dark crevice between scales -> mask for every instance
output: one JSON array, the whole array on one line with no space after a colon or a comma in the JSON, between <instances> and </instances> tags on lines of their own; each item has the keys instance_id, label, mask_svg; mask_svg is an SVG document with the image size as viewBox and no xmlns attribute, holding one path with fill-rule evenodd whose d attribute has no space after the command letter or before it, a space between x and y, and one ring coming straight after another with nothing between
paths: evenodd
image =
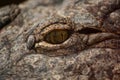
<instances>
[{"instance_id":1,"label":"dark crevice between scales","mask_svg":"<svg viewBox=\"0 0 120 80\"><path fill-rule=\"evenodd\" d=\"M16 5L21 3L27 0L0 0L0 9L5 6L15 4ZM0 23L0 30L5 26L10 23L13 19L9 18L5 20L4 19L4 23L3 21L1 22ZM16 15L15 15L14 18L18 16ZM18 11L18 13L19 13L19 12ZM9 13L8 12L8 14L9 14ZM0 18L0 20L1 20L1 19Z\"/></svg>"},{"instance_id":2,"label":"dark crevice between scales","mask_svg":"<svg viewBox=\"0 0 120 80\"><path fill-rule=\"evenodd\" d=\"M12 4L19 4L27 0L0 0L0 7Z\"/></svg>"}]
</instances>

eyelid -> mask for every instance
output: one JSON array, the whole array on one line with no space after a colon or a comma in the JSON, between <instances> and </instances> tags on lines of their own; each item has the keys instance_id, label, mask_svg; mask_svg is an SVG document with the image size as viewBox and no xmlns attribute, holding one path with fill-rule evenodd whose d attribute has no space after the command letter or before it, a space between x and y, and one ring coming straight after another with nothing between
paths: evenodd
<instances>
[{"instance_id":1,"label":"eyelid","mask_svg":"<svg viewBox=\"0 0 120 80\"><path fill-rule=\"evenodd\" d=\"M42 32L35 34L34 33L36 40L36 42L39 42L40 40L44 40L44 38L47 34L53 30L60 30L58 29L62 30L63 29L68 30L72 30L73 27L66 24L62 24L60 23L58 24L54 24L49 26L44 29L43 30Z\"/></svg>"},{"instance_id":2,"label":"eyelid","mask_svg":"<svg viewBox=\"0 0 120 80\"><path fill-rule=\"evenodd\" d=\"M45 28L45 29L39 34L44 35L54 30L63 30L61 29L66 30L71 30L72 28L72 27L66 24L52 24L54 25L50 25L50 26Z\"/></svg>"},{"instance_id":3,"label":"eyelid","mask_svg":"<svg viewBox=\"0 0 120 80\"><path fill-rule=\"evenodd\" d=\"M40 22L38 26L36 26L36 28L33 32L33 34L39 34L40 33L45 29L51 25L56 24L60 24L58 23L63 24L73 25L71 20L69 18L65 18L58 16L51 16L53 17L49 17Z\"/></svg>"},{"instance_id":4,"label":"eyelid","mask_svg":"<svg viewBox=\"0 0 120 80\"><path fill-rule=\"evenodd\" d=\"M35 46L36 50L38 48L41 48L49 50L56 49L65 48L69 47L73 45L77 42L77 36L78 38L77 34L72 34L69 39L68 39L64 42L60 44L51 44L44 41L40 42L41 43L36 43Z\"/></svg>"}]
</instances>

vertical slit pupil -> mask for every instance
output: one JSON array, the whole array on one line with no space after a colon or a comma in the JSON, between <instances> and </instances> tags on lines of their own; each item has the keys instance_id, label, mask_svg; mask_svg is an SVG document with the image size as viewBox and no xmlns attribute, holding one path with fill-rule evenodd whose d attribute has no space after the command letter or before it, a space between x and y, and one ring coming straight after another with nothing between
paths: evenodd
<instances>
[{"instance_id":1,"label":"vertical slit pupil","mask_svg":"<svg viewBox=\"0 0 120 80\"><path fill-rule=\"evenodd\" d=\"M68 39L70 35L70 31L68 30L53 30L47 34L46 35L44 39L46 42L53 44L58 44L62 43Z\"/></svg>"}]
</instances>

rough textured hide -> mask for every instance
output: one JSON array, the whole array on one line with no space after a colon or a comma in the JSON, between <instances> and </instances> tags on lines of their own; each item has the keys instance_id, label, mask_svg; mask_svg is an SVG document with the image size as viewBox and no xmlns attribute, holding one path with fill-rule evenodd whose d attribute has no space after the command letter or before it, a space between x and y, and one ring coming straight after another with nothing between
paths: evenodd
<instances>
[{"instance_id":1,"label":"rough textured hide","mask_svg":"<svg viewBox=\"0 0 120 80\"><path fill-rule=\"evenodd\" d=\"M0 9L0 23L0 27L4 27L0 31L0 80L120 80L120 0L29 0L25 2L20 4L16 8L12 7L6 7ZM50 36L54 35L59 34L59 30L66 30L70 31L68 39L61 43L57 44L53 44L46 41L45 38L48 35L50 35L49 39L51 40L57 40ZM58 33L51 35L48 33L55 30L58 30ZM16 11L16 14L11 14L11 10ZM10 24L6 23L5 21L10 19ZM1 20L7 16L6 20ZM63 39L64 35L60 35ZM13 16L14 18L10 17Z\"/></svg>"}]
</instances>

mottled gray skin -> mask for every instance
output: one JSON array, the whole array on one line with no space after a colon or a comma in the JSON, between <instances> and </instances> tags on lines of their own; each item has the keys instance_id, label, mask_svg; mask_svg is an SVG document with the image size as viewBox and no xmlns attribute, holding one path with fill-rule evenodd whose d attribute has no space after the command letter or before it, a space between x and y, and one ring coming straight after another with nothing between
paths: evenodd
<instances>
[{"instance_id":1,"label":"mottled gray skin","mask_svg":"<svg viewBox=\"0 0 120 80\"><path fill-rule=\"evenodd\" d=\"M7 25L7 23L1 26L3 27L0 32L0 80L120 80L120 0L29 0L17 6L20 10L20 14L16 14L17 16L11 23ZM41 37L43 37L42 35L51 24L57 24L59 23L63 23L69 26L73 32L71 37L66 41L60 44L55 44L43 43ZM48 31L52 29L51 26Z\"/></svg>"},{"instance_id":2,"label":"mottled gray skin","mask_svg":"<svg viewBox=\"0 0 120 80\"><path fill-rule=\"evenodd\" d=\"M16 5L10 5L6 6L2 8L0 8L0 29L4 26L12 21L13 21L14 18L19 14L20 10Z\"/></svg>"}]
</instances>

